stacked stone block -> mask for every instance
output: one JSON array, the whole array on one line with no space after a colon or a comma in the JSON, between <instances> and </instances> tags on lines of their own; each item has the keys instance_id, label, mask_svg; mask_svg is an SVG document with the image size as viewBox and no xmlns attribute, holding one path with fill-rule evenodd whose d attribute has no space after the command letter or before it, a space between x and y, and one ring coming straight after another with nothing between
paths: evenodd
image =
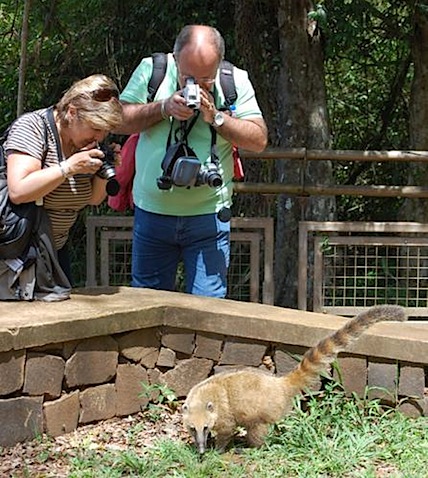
<instances>
[{"instance_id":1,"label":"stacked stone block","mask_svg":"<svg viewBox=\"0 0 428 478\"><path fill-rule=\"evenodd\" d=\"M262 368L268 373L284 374L294 368L306 349L298 346L168 327L154 327L125 333L72 341L35 348L0 353L0 446L11 446L18 442L33 438L44 432L54 436L73 431L80 425L119 416L125 416L139 412L156 396L145 393L143 384L148 385L148 390L156 390L150 385L161 384L173 389L179 398L185 397L192 386L214 373L233 368L248 366ZM426 371L423 364L399 362L349 354L341 354L337 371L347 392L365 396L369 389L369 397L400 401L401 411L412 416L428 415L428 399L426 395Z\"/></svg>"}]
</instances>

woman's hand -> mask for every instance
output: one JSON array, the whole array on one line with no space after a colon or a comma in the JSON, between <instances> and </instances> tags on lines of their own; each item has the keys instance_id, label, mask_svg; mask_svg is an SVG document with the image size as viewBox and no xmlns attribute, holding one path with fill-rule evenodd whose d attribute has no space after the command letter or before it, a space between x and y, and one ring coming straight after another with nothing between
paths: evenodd
<instances>
[{"instance_id":1,"label":"woman's hand","mask_svg":"<svg viewBox=\"0 0 428 478\"><path fill-rule=\"evenodd\" d=\"M99 169L103 163L104 153L100 149L96 148L92 148L92 149L80 151L72 155L66 160L61 163L68 169L67 175L72 176L76 174L95 174Z\"/></svg>"}]
</instances>

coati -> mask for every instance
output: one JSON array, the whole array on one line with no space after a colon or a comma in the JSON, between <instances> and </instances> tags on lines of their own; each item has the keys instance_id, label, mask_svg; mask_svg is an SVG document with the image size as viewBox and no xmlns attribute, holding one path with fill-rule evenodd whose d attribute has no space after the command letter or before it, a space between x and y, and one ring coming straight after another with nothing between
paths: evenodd
<instances>
[{"instance_id":1,"label":"coati","mask_svg":"<svg viewBox=\"0 0 428 478\"><path fill-rule=\"evenodd\" d=\"M249 445L256 447L262 445L270 424L275 423L291 411L293 398L303 390L317 382L321 374L334 360L339 352L343 351L369 327L380 321L403 321L407 318L403 307L391 305L373 307L359 314L330 336L320 341L317 345L306 351L300 363L285 376L278 377L250 368L232 372L225 372L209 377L191 389L182 407L183 423L192 436L200 454L205 452L209 435L214 435L217 450L223 451L233 436L237 426L245 427L247 434L246 438Z\"/></svg>"}]
</instances>

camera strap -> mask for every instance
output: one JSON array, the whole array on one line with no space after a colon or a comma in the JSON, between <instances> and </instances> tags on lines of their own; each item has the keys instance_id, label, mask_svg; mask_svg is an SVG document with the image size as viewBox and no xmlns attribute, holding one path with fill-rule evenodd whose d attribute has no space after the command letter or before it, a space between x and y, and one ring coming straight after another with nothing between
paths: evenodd
<instances>
[{"instance_id":1,"label":"camera strap","mask_svg":"<svg viewBox=\"0 0 428 478\"><path fill-rule=\"evenodd\" d=\"M191 122L183 121L180 122L180 126L175 129L174 136L177 143L179 142L187 148L189 148L187 141L188 136L199 116L200 111L198 110L190 121ZM216 141L217 141L217 133L214 127L210 125L211 141L211 162L218 166L219 160ZM174 121L172 121L170 127L166 148L167 150L171 145L172 137L174 126ZM178 135L179 131L182 137L178 138Z\"/></svg>"},{"instance_id":2,"label":"camera strap","mask_svg":"<svg viewBox=\"0 0 428 478\"><path fill-rule=\"evenodd\" d=\"M183 144L187 146L187 138L195 123L199 115L199 111L197 111L189 123L186 121L181 121L180 126L176 128L174 133L175 141ZM171 146L172 134L174 127L174 121L171 121L170 129L167 141L166 150ZM178 138L178 135L179 131L182 137Z\"/></svg>"},{"instance_id":3,"label":"camera strap","mask_svg":"<svg viewBox=\"0 0 428 478\"><path fill-rule=\"evenodd\" d=\"M218 156L216 140L217 140L217 133L214 127L210 125L211 137L211 162L217 166L218 166L219 162L219 158Z\"/></svg>"}]
</instances>

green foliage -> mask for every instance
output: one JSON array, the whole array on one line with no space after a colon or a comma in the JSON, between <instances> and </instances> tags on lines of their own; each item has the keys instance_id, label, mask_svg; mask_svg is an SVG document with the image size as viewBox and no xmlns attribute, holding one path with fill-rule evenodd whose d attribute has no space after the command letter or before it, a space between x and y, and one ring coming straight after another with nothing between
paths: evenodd
<instances>
[{"instance_id":1,"label":"green foliage","mask_svg":"<svg viewBox=\"0 0 428 478\"><path fill-rule=\"evenodd\" d=\"M328 102L334 149L377 150L392 150L409 149L408 125L408 106L412 76L410 57L410 42L412 35L412 8L404 2L356 0L352 2L335 2L327 0L324 5L328 13L328 25L326 43L327 56L325 65ZM410 165L393 162L387 163L346 163L334 163L336 183L356 185L377 184L402 185L407 183L407 172ZM395 220L403 200L398 199L366 198L345 196L338 198L338 219L351 221L362 220Z\"/></svg>"},{"instance_id":2,"label":"green foliage","mask_svg":"<svg viewBox=\"0 0 428 478\"><path fill-rule=\"evenodd\" d=\"M377 400L362 400L355 396L351 400L337 384L333 382L326 386L326 392L310 394L305 411L298 402L294 413L278 424L271 438L271 451L278 451L276 458L280 461L283 456L296 463L295 472L292 476L306 476L310 477L325 476L375 476L376 465L383 464L394 471L392 476L422 477L424 472L418 462L428 455L428 447L424 442L428 435L426 427L426 419L411 420L393 409L383 409ZM409 459L409 454L401 452L397 454L397 449L404 450L413 448L410 443L415 443L415 461Z\"/></svg>"},{"instance_id":3,"label":"green foliage","mask_svg":"<svg viewBox=\"0 0 428 478\"><path fill-rule=\"evenodd\" d=\"M175 392L166 385L157 383L149 384L145 382L140 382L143 390L138 396L147 398L150 402L144 415L152 422L156 422L160 420L165 412L165 410L173 410L178 408L178 401Z\"/></svg>"},{"instance_id":4,"label":"green foliage","mask_svg":"<svg viewBox=\"0 0 428 478\"><path fill-rule=\"evenodd\" d=\"M314 10L313 10L308 13L308 17L309 19L318 23L319 27L323 28L327 28L327 13L323 5L321 4L317 4Z\"/></svg>"},{"instance_id":5,"label":"green foliage","mask_svg":"<svg viewBox=\"0 0 428 478\"><path fill-rule=\"evenodd\" d=\"M143 391L139 396L145 397L151 399L156 403L161 404L165 404L171 407L177 399L175 392L166 385L158 383L149 384L145 382L141 382L142 387Z\"/></svg>"},{"instance_id":6,"label":"green foliage","mask_svg":"<svg viewBox=\"0 0 428 478\"><path fill-rule=\"evenodd\" d=\"M53 104L73 81L97 72L109 75L123 88L135 67L143 56L149 55L154 51L171 51L175 36L186 23L208 23L218 26L225 34L226 41L233 53L233 4L224 0L215 3L197 0L182 2L159 2L154 0L138 2L127 0L92 0L88 2L74 1L50 2L46 0L41 0L32 4L30 19L30 35L28 45L30 67L27 73L25 111ZM2 55L0 74L3 96L0 100L0 130L15 117L20 51L20 31L22 19L23 2L5 0L0 6L0 51Z\"/></svg>"}]
</instances>

